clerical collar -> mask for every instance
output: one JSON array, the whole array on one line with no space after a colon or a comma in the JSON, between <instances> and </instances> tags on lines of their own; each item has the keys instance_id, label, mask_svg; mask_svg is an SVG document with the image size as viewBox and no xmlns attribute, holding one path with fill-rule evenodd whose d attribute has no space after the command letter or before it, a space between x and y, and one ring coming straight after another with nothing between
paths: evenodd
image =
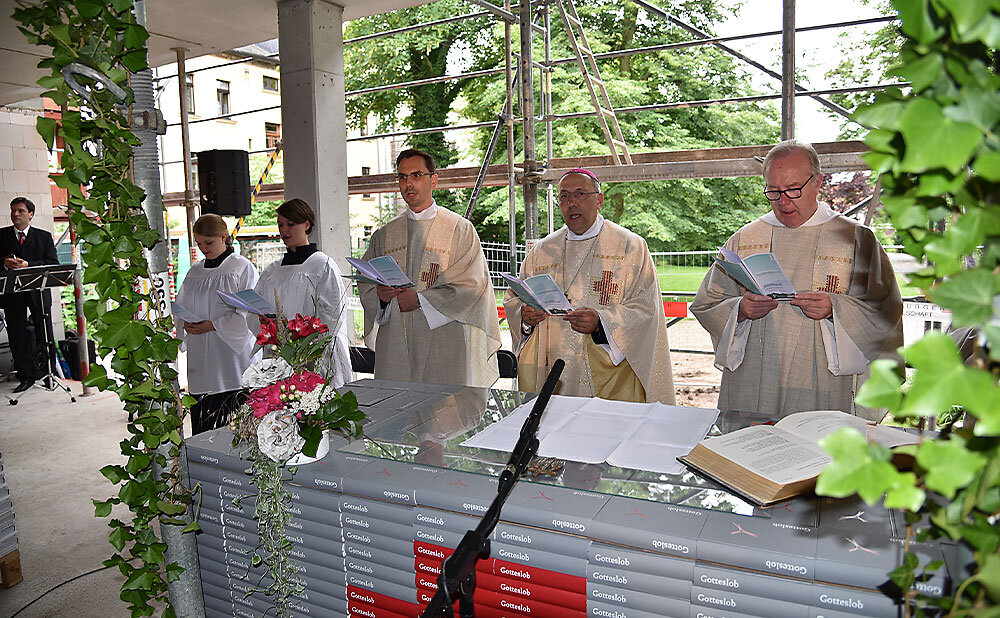
<instances>
[{"instance_id":1,"label":"clerical collar","mask_svg":"<svg viewBox=\"0 0 1000 618\"><path fill-rule=\"evenodd\" d=\"M317 247L315 243L311 243L303 246L296 247L294 251L290 250L286 251L282 259L281 266L293 265L299 265L303 263L312 255L318 251Z\"/></svg>"},{"instance_id":2,"label":"clerical collar","mask_svg":"<svg viewBox=\"0 0 1000 618\"><path fill-rule=\"evenodd\" d=\"M432 201L431 205L419 212L415 212L407 207L407 217L412 220L428 220L432 219L436 216L438 208L435 201Z\"/></svg>"},{"instance_id":3,"label":"clerical collar","mask_svg":"<svg viewBox=\"0 0 1000 618\"><path fill-rule=\"evenodd\" d=\"M826 202L819 202L816 210L810 218L799 227L809 227L821 225L837 217L840 213L831 208ZM788 227L779 221L772 210L760 219L770 225L777 227Z\"/></svg>"},{"instance_id":4,"label":"clerical collar","mask_svg":"<svg viewBox=\"0 0 1000 618\"><path fill-rule=\"evenodd\" d=\"M567 228L567 240L586 240L597 236L601 231L604 223L604 219L602 215L598 214L594 224L582 234L577 234Z\"/></svg>"},{"instance_id":5,"label":"clerical collar","mask_svg":"<svg viewBox=\"0 0 1000 618\"><path fill-rule=\"evenodd\" d=\"M204 261L204 267L208 269L218 268L226 258L234 253L233 247L227 247L225 251L222 254L215 258L206 258Z\"/></svg>"}]
</instances>

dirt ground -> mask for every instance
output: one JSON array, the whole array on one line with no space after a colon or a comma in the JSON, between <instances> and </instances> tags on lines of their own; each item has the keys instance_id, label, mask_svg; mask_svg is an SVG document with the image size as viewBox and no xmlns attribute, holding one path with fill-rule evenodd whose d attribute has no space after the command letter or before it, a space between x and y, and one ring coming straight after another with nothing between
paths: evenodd
<instances>
[{"instance_id":1,"label":"dirt ground","mask_svg":"<svg viewBox=\"0 0 1000 618\"><path fill-rule=\"evenodd\" d=\"M709 336L694 319L686 319L668 328L668 335L671 349L694 350L710 352L706 354L671 352L671 358L673 369L673 377L677 391L677 404L698 407L714 408L717 403L721 378L721 372L714 367L711 340Z\"/></svg>"}]
</instances>

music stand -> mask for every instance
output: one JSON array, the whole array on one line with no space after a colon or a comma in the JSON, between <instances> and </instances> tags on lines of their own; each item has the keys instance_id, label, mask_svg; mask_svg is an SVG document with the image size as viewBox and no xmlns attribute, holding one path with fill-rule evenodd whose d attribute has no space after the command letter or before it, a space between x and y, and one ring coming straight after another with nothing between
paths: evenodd
<instances>
[{"instance_id":1,"label":"music stand","mask_svg":"<svg viewBox=\"0 0 1000 618\"><path fill-rule=\"evenodd\" d=\"M43 290L72 284L76 266L71 264L33 266L17 269L0 271L0 294L29 293L37 296L42 310L42 320L44 324L44 333L48 362L48 373L41 378L41 383L36 382L35 386L50 391L62 388L70 397L72 403L77 401L69 387L60 380L56 373L56 347L51 317L51 302L46 302L42 295ZM16 405L19 400L15 397L8 397L9 405Z\"/></svg>"}]
</instances>

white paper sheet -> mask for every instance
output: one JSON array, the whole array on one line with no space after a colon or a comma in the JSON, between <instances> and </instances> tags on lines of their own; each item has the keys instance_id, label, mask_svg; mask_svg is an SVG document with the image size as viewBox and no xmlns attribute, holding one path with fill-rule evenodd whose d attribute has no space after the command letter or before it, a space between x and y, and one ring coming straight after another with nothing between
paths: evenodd
<instances>
[{"instance_id":1,"label":"white paper sheet","mask_svg":"<svg viewBox=\"0 0 1000 618\"><path fill-rule=\"evenodd\" d=\"M552 457L586 463L608 463L616 466L669 474L680 474L684 468L675 458L686 454L705 436L717 418L719 411L711 409L611 401L594 398L552 396L539 426L539 456ZM465 441L462 446L510 452L516 444L521 428L535 402L531 401L518 408L508 416Z\"/></svg>"}]
</instances>

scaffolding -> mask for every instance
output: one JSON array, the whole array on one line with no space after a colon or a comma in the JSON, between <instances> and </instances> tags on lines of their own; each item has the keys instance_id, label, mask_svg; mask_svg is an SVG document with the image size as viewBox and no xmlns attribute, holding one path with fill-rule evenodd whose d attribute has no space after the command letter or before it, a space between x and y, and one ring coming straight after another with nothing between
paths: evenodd
<instances>
[{"instance_id":1,"label":"scaffolding","mask_svg":"<svg viewBox=\"0 0 1000 618\"><path fill-rule=\"evenodd\" d=\"M870 84L851 87L810 90L795 81L795 36L800 33L881 23L897 19L894 15L794 28L795 0L782 0L782 29L720 37L698 28L646 0L621 0L636 4L651 19L665 21L697 38L686 41L595 54L590 48L572 0L524 0L516 6L505 0L502 7L485 0L469 0L479 11L344 40L349 45L424 28L473 19L500 19L504 25L504 67L388 84L345 93L349 97L463 79L503 75L507 96L495 122L481 122L388 132L348 138L348 142L492 127L493 133L483 163L477 167L439 169L439 189L472 188L465 216L471 216L483 186L508 186L511 271L516 272L515 194L520 185L525 217L525 238L529 244L539 238L538 188L544 188L549 233L553 230L554 186L565 171L575 167L589 167L601 181L613 182L757 176L761 173L760 161L771 145L762 145L638 153L631 152L617 122L620 114L775 100L780 100L782 139L794 137L795 98L806 95L835 113L849 118L849 111L826 98L830 94L871 91L908 85L904 82ZM781 83L781 93L714 99L666 102L615 109L609 100L597 64L600 60L711 45ZM595 116L606 138L609 155L558 158L554 155L552 126L555 121ZM576 62L584 77L594 108L588 111L556 114L552 105L552 74L555 66ZM859 141L815 143L824 171L838 172L868 169L860 156L868 149ZM782 40L780 73L734 48L728 43L780 35ZM389 193L399 190L392 173L348 178L349 194ZM574 51L574 57L551 58L552 13L557 9ZM536 128L542 122L545 132L545 161L534 160ZM281 199L283 189L281 184L263 185L259 199ZM507 164L490 165L503 133L506 138ZM515 125L521 125L524 157L520 162L515 161ZM532 41L536 34L543 38L543 59L534 61ZM251 110L191 122L203 122L263 111ZM517 28L520 46L515 54L513 32ZM175 193L165 195L165 203L180 201ZM536 94L541 106L536 116Z\"/></svg>"}]
</instances>

